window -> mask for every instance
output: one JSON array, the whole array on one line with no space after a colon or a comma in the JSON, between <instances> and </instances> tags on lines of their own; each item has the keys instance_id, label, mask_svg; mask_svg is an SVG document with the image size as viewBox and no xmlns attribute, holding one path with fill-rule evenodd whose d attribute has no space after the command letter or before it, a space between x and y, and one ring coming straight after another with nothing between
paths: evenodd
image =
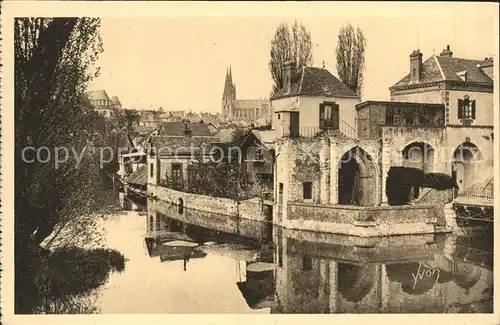
<instances>
[{"instance_id":1,"label":"window","mask_svg":"<svg viewBox=\"0 0 500 325\"><path fill-rule=\"evenodd\" d=\"M279 183L279 194L283 194L283 187L284 189L283 183Z\"/></svg>"},{"instance_id":2,"label":"window","mask_svg":"<svg viewBox=\"0 0 500 325\"><path fill-rule=\"evenodd\" d=\"M304 182L303 185L303 199L312 199L312 182Z\"/></svg>"},{"instance_id":3,"label":"window","mask_svg":"<svg viewBox=\"0 0 500 325\"><path fill-rule=\"evenodd\" d=\"M277 119L280 120L280 116L281 118L280 114L277 114Z\"/></svg>"},{"instance_id":4,"label":"window","mask_svg":"<svg viewBox=\"0 0 500 325\"><path fill-rule=\"evenodd\" d=\"M320 120L319 123L320 129L338 129L339 125L339 108L338 104L332 103L324 103L320 105L320 112L319 116Z\"/></svg>"},{"instance_id":5,"label":"window","mask_svg":"<svg viewBox=\"0 0 500 325\"><path fill-rule=\"evenodd\" d=\"M152 164L150 164L150 177L154 177L154 165Z\"/></svg>"},{"instance_id":6,"label":"window","mask_svg":"<svg viewBox=\"0 0 500 325\"><path fill-rule=\"evenodd\" d=\"M475 119L476 112L475 111L475 100L471 99L470 97L466 95L463 99L458 98L458 118L461 119Z\"/></svg>"},{"instance_id":7,"label":"window","mask_svg":"<svg viewBox=\"0 0 500 325\"><path fill-rule=\"evenodd\" d=\"M262 149L258 148L255 153L255 160L258 161L262 161L264 160L263 153Z\"/></svg>"},{"instance_id":8,"label":"window","mask_svg":"<svg viewBox=\"0 0 500 325\"><path fill-rule=\"evenodd\" d=\"M312 259L308 257L303 257L302 264L302 270L305 271L311 271L312 269Z\"/></svg>"}]
</instances>

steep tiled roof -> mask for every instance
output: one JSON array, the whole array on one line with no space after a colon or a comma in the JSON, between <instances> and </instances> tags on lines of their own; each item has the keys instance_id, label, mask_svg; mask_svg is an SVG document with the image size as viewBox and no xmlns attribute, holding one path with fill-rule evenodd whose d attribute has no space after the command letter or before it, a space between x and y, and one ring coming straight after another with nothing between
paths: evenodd
<instances>
[{"instance_id":1,"label":"steep tiled roof","mask_svg":"<svg viewBox=\"0 0 500 325\"><path fill-rule=\"evenodd\" d=\"M217 133L214 136L216 141L222 143L229 143L232 141L234 130L233 128L228 128L224 129L219 129Z\"/></svg>"},{"instance_id":2,"label":"steep tiled roof","mask_svg":"<svg viewBox=\"0 0 500 325\"><path fill-rule=\"evenodd\" d=\"M483 65L485 61L450 57L444 56L434 56L436 55L430 57L422 63L422 69L419 83L421 84L442 81L463 81L458 74L465 71L467 72L467 82L472 82L488 84L493 84L493 80L477 65ZM397 87L415 84L411 81L410 74L408 74L391 87Z\"/></svg>"},{"instance_id":3,"label":"steep tiled roof","mask_svg":"<svg viewBox=\"0 0 500 325\"><path fill-rule=\"evenodd\" d=\"M267 131L259 130L252 130L252 132L264 145L270 149L274 149L274 144L276 140L276 132L273 130L265 130Z\"/></svg>"},{"instance_id":4,"label":"steep tiled roof","mask_svg":"<svg viewBox=\"0 0 500 325\"><path fill-rule=\"evenodd\" d=\"M111 100L113 103L113 104L117 105L121 105L121 103L118 97L117 96L113 96Z\"/></svg>"},{"instance_id":5,"label":"steep tiled roof","mask_svg":"<svg viewBox=\"0 0 500 325\"><path fill-rule=\"evenodd\" d=\"M131 184L144 185L148 184L147 183L147 166L142 166L137 169L137 170L127 177L126 181Z\"/></svg>"},{"instance_id":6,"label":"steep tiled roof","mask_svg":"<svg viewBox=\"0 0 500 325\"><path fill-rule=\"evenodd\" d=\"M174 136L184 136L186 129L190 130L192 136L212 136L210 129L206 124L200 123L195 123L173 122L166 122L162 123L162 127L159 134L161 135Z\"/></svg>"},{"instance_id":7,"label":"steep tiled roof","mask_svg":"<svg viewBox=\"0 0 500 325\"><path fill-rule=\"evenodd\" d=\"M87 92L87 95L90 100L110 100L105 90L93 90L95 91L91 91Z\"/></svg>"},{"instance_id":8,"label":"steep tiled roof","mask_svg":"<svg viewBox=\"0 0 500 325\"><path fill-rule=\"evenodd\" d=\"M208 154L210 153L211 143L215 141L213 137L192 137L162 136L153 136L152 139L152 146L156 148L160 154L172 155L179 154L200 153L205 147L205 153Z\"/></svg>"},{"instance_id":9,"label":"steep tiled roof","mask_svg":"<svg viewBox=\"0 0 500 325\"><path fill-rule=\"evenodd\" d=\"M327 70L323 68L305 67L302 71L301 77L291 85L291 89L289 93L285 93L283 89L279 90L271 99L277 99L282 97L297 96L314 96L337 97L341 97L358 98L357 94L350 89L336 77Z\"/></svg>"}]
</instances>

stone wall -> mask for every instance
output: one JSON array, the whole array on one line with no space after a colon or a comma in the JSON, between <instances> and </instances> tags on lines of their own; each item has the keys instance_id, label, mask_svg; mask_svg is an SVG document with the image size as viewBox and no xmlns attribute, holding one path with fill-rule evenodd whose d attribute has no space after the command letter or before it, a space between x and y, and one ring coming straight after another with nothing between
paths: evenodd
<instances>
[{"instance_id":1,"label":"stone wall","mask_svg":"<svg viewBox=\"0 0 500 325\"><path fill-rule=\"evenodd\" d=\"M452 193L449 191L440 191L433 189L426 189L424 193L423 192L418 200L418 204L429 205L434 205L433 211L433 215L437 217L437 225L442 226L446 226L444 210L445 204L446 204L452 201Z\"/></svg>"},{"instance_id":2,"label":"stone wall","mask_svg":"<svg viewBox=\"0 0 500 325\"><path fill-rule=\"evenodd\" d=\"M242 236L248 238L260 240L267 240L270 236L267 231L267 223L255 221L199 210L185 208L181 209L175 204L157 199L148 199L148 215L153 217L152 225L155 225L157 219L164 215L169 218L190 224L209 229Z\"/></svg>"},{"instance_id":3,"label":"stone wall","mask_svg":"<svg viewBox=\"0 0 500 325\"><path fill-rule=\"evenodd\" d=\"M244 200L240 202L239 207L239 217L243 219L253 220L258 221L263 221L267 219L263 211L263 206L261 198L251 198L253 199Z\"/></svg>"},{"instance_id":4,"label":"stone wall","mask_svg":"<svg viewBox=\"0 0 500 325\"><path fill-rule=\"evenodd\" d=\"M434 227L437 223L437 218L433 213L434 206L423 205L403 206L388 206L366 207L331 205L311 204L300 202L289 202L287 214L288 219L282 221L281 226L288 228L351 235L365 237L411 234L425 234L434 232Z\"/></svg>"},{"instance_id":5,"label":"stone wall","mask_svg":"<svg viewBox=\"0 0 500 325\"><path fill-rule=\"evenodd\" d=\"M248 200L244 200L239 203L237 201L225 198L221 198L195 194L187 193L159 186L150 185L148 187L148 194L155 196L160 200L178 205L180 204L179 199L182 199L182 204L184 208L235 217L252 220L259 221L265 220L265 215L263 212L263 208L262 201L256 197Z\"/></svg>"},{"instance_id":6,"label":"stone wall","mask_svg":"<svg viewBox=\"0 0 500 325\"><path fill-rule=\"evenodd\" d=\"M188 193L173 190L165 187L149 185L148 188L148 194L155 196L160 200L176 204L179 204L179 199L182 199L184 208L186 208L221 214L231 216L237 216L238 212L237 202L231 199L214 197L207 196Z\"/></svg>"}]
</instances>

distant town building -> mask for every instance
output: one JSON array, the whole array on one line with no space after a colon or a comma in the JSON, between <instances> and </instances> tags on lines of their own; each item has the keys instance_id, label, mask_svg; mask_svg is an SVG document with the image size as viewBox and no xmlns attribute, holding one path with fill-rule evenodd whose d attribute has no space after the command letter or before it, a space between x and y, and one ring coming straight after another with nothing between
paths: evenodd
<instances>
[{"instance_id":1,"label":"distant town building","mask_svg":"<svg viewBox=\"0 0 500 325\"><path fill-rule=\"evenodd\" d=\"M225 84L222 99L222 113L225 121L235 121L264 124L270 120L270 102L266 99L257 99L245 100L237 99L236 94L236 85L232 80L232 73L230 67L226 74Z\"/></svg>"},{"instance_id":2,"label":"distant town building","mask_svg":"<svg viewBox=\"0 0 500 325\"><path fill-rule=\"evenodd\" d=\"M112 104L115 109L122 109L122 105L118 97L117 96L113 96L111 100Z\"/></svg>"},{"instance_id":3,"label":"distant town building","mask_svg":"<svg viewBox=\"0 0 500 325\"><path fill-rule=\"evenodd\" d=\"M116 114L115 109L121 109L122 107L121 103L117 96L113 96L111 100L105 90L95 90L87 92L87 96L90 102L94 109L107 118L116 118Z\"/></svg>"}]
</instances>

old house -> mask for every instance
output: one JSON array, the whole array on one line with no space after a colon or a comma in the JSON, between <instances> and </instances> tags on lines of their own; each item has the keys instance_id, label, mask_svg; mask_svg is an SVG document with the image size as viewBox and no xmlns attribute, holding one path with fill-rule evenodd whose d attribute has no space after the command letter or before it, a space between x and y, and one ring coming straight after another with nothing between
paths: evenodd
<instances>
[{"instance_id":1,"label":"old house","mask_svg":"<svg viewBox=\"0 0 500 325\"><path fill-rule=\"evenodd\" d=\"M461 192L475 185L487 182L493 178L493 129L494 125L493 94L493 60L489 58L478 60L455 57L449 45L438 55L433 55L423 61L423 54L417 49L410 54L409 71L399 82L390 87L391 101L396 102L409 102L442 105L440 116L443 120L439 125L446 128L440 143L429 143L433 138L414 138L425 143L440 157L441 166L436 166L437 171L443 172L451 175L457 180ZM407 126L414 121L403 116L409 110L401 108L394 111L394 116L402 126ZM395 103L390 105L396 107L399 105Z\"/></svg>"},{"instance_id":2,"label":"old house","mask_svg":"<svg viewBox=\"0 0 500 325\"><path fill-rule=\"evenodd\" d=\"M322 132L329 132L338 130L350 137L354 137L356 112L355 106L359 101L358 96L325 68L305 67L301 71L297 71L295 62L289 62L284 65L283 87L271 97L273 114L271 128L277 131L277 137L313 137Z\"/></svg>"},{"instance_id":3,"label":"old house","mask_svg":"<svg viewBox=\"0 0 500 325\"><path fill-rule=\"evenodd\" d=\"M263 200L265 215L271 220L273 215L274 195L274 180L275 152L274 147L276 139L274 131L270 130L265 131L259 130L252 130L237 144L240 150L242 167L248 175L248 185L247 190L250 197L258 197Z\"/></svg>"},{"instance_id":4,"label":"old house","mask_svg":"<svg viewBox=\"0 0 500 325\"><path fill-rule=\"evenodd\" d=\"M375 206L380 203L380 174L378 161L380 146L377 141L358 141L355 127L356 115L356 105L359 101L359 97L326 69L306 67L297 73L294 62L289 62L284 66L283 87L272 98L272 108L274 112L272 127L276 133L276 162L274 192L276 198L275 219L280 225L296 217L294 205L298 204L319 205L346 205Z\"/></svg>"},{"instance_id":5,"label":"old house","mask_svg":"<svg viewBox=\"0 0 500 325\"><path fill-rule=\"evenodd\" d=\"M117 173L120 177L125 177L133 173L139 168L147 164L147 150L150 139L158 134L159 128L153 128L137 127L134 132L129 132L128 136L129 148L126 150L121 149L118 153L118 157L119 169Z\"/></svg>"},{"instance_id":6,"label":"old house","mask_svg":"<svg viewBox=\"0 0 500 325\"><path fill-rule=\"evenodd\" d=\"M187 133L184 135L159 135L151 138L148 151L148 183L156 185L160 185L177 190L184 190L187 184L188 176L188 167L191 162L196 161L208 161L213 153L211 149L211 142L215 139L211 136L198 136Z\"/></svg>"}]
</instances>

